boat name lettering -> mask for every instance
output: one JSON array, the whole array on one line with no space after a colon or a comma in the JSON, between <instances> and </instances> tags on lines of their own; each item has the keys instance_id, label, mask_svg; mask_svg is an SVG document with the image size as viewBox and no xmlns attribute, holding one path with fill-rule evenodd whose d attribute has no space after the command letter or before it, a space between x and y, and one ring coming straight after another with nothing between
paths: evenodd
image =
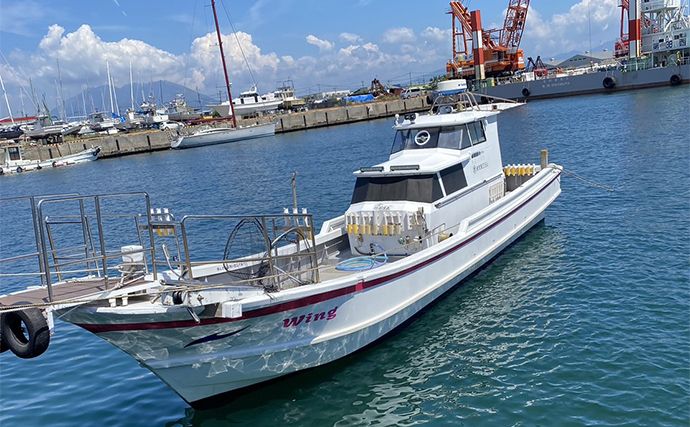
<instances>
[{"instance_id":1,"label":"boat name lettering","mask_svg":"<svg viewBox=\"0 0 690 427\"><path fill-rule=\"evenodd\" d=\"M376 211L389 211L391 207L388 205L380 204L376 204L373 209Z\"/></svg>"},{"instance_id":2,"label":"boat name lettering","mask_svg":"<svg viewBox=\"0 0 690 427\"><path fill-rule=\"evenodd\" d=\"M303 322L306 324L320 320L324 320L329 321L335 319L338 307L337 306L332 309L326 312L314 313L310 313L306 315L302 315L298 317L294 317L283 320L283 327L286 328L291 327L295 327L299 325Z\"/></svg>"},{"instance_id":3,"label":"boat name lettering","mask_svg":"<svg viewBox=\"0 0 690 427\"><path fill-rule=\"evenodd\" d=\"M488 167L489 166L488 162L485 162L474 166L473 168L475 173L479 171Z\"/></svg>"}]
</instances>

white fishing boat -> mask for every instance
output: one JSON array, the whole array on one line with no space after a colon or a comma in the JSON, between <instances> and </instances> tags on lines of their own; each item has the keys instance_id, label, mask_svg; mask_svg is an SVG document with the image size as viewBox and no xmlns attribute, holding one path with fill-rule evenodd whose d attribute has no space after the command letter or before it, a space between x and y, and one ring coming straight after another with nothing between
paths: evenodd
<instances>
[{"instance_id":1,"label":"white fishing boat","mask_svg":"<svg viewBox=\"0 0 690 427\"><path fill-rule=\"evenodd\" d=\"M97 160L99 154L101 150L100 146L89 148L77 153L71 154L40 160L36 160L26 159L23 145L19 143L1 144L0 149L3 160L0 164L0 175L38 170L45 168L59 167L82 163Z\"/></svg>"},{"instance_id":2,"label":"white fishing boat","mask_svg":"<svg viewBox=\"0 0 690 427\"><path fill-rule=\"evenodd\" d=\"M35 209L36 246L43 286L0 296L4 346L22 358L36 357L47 349L54 316L83 328L121 349L155 374L192 406L201 408L220 403L251 386L343 358L385 336L483 266L544 218L546 208L559 196L562 167L549 163L543 151L540 164L503 166L497 128L498 111L481 111L470 93L458 93L458 81L455 87L444 86L447 96L437 100L438 113L426 115L410 114L396 120L393 127L395 135L389 161L355 171L356 180L350 206L342 215L326 221L317 234L312 216L296 207L276 215L186 215L178 219L169 209L152 209L146 193L91 196L59 196L28 200ZM124 231L121 221L132 220L132 235L125 239L120 230L116 240L133 242L125 247L108 247L107 242L85 238L72 255L60 248L75 246L63 241L54 224L65 224L69 218L73 228L69 236L89 236L97 227L99 236L112 236L108 226ZM104 209L117 200L130 207L138 199L140 209L128 217L120 211L112 215ZM71 217L58 213L66 206L81 206L79 215ZM202 230L205 223L208 233L196 236L190 230ZM80 279L70 270L91 272ZM215 252L208 247L214 240L221 243ZM22 258L17 257L0 261L0 265Z\"/></svg>"},{"instance_id":3,"label":"white fishing boat","mask_svg":"<svg viewBox=\"0 0 690 427\"><path fill-rule=\"evenodd\" d=\"M182 133L175 139L171 143L171 148L176 149L180 149L234 142L243 140L247 140L272 136L275 134L275 123L269 123L269 124L250 126L242 128L234 128L224 127L216 128L208 126L200 130L188 134Z\"/></svg>"}]
</instances>

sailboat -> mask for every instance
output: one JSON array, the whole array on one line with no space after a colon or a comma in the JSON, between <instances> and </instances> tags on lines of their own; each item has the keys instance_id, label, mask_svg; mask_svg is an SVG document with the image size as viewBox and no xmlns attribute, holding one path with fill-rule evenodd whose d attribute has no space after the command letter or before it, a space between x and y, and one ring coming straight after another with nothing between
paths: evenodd
<instances>
[{"instance_id":1,"label":"sailboat","mask_svg":"<svg viewBox=\"0 0 690 427\"><path fill-rule=\"evenodd\" d=\"M226 143L271 136L275 134L275 123L251 126L240 128L237 126L236 115L234 109L225 59L215 5L215 0L211 0L222 63L232 116L233 127L226 127L218 128L208 127L190 134L182 134L176 139L171 142L171 148L176 149L189 148L194 147Z\"/></svg>"}]
</instances>

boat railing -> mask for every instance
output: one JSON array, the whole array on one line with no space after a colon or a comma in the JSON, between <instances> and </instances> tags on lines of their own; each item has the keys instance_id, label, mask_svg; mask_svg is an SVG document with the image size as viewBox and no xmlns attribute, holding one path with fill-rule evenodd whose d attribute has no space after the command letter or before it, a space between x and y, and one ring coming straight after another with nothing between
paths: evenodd
<instances>
[{"instance_id":1,"label":"boat railing","mask_svg":"<svg viewBox=\"0 0 690 427\"><path fill-rule=\"evenodd\" d=\"M245 216L237 215L186 215L179 223L171 224L179 228L181 257L172 260L166 253L166 264L178 268L180 282L188 281L192 283L202 275L208 280L209 272L199 267L216 266L216 272L221 268L219 280L226 282L228 275L237 279L238 283L264 287L268 292L320 281L312 214L285 213L281 214ZM191 240L190 229L209 222L214 223L212 229L229 231L227 238L221 233L220 238L225 239L223 257L200 260L192 255L192 252L204 254L204 250L197 250L196 246L209 247L208 237L195 244Z\"/></svg>"},{"instance_id":2,"label":"boat railing","mask_svg":"<svg viewBox=\"0 0 690 427\"><path fill-rule=\"evenodd\" d=\"M484 94L476 94L469 91L459 93L450 95L445 95L439 94L434 100L431 106L430 110L432 114L445 114L453 112L478 111L482 111L480 104L484 104L497 102L517 104L516 101L492 95Z\"/></svg>"},{"instance_id":3,"label":"boat railing","mask_svg":"<svg viewBox=\"0 0 690 427\"><path fill-rule=\"evenodd\" d=\"M138 199L145 211L150 212L149 196L145 193L120 193L94 196L83 196L76 194L68 194L48 196L35 196L0 200L4 202L26 200L30 202L33 231L36 250L27 254L16 255L0 260L0 278L40 276L40 286L46 290L48 302L55 302L54 283L66 280L84 283L84 288L92 285L95 280L107 290L122 286L125 280L137 279L149 272L146 255L153 261L153 235L150 229L147 235L141 233L141 223L150 223L150 214L137 214L111 213L114 204L112 199ZM112 247L116 242L124 243L126 223L132 224L130 230L137 235L136 245ZM128 257L137 259L137 269L121 274L115 279L111 273L115 271L123 272L123 267L132 267L132 263L120 262ZM30 259L38 263L38 272L30 267ZM13 285L3 283L2 294ZM11 263L15 264L8 271L5 267ZM153 262L154 274L156 266Z\"/></svg>"},{"instance_id":4,"label":"boat railing","mask_svg":"<svg viewBox=\"0 0 690 427\"><path fill-rule=\"evenodd\" d=\"M188 215L178 221L167 209L152 209L148 193L120 193L91 196L68 194L6 199L0 199L1 203L26 200L30 202L34 244L23 241L21 245L3 245L3 251L10 256L0 260L0 295L28 288L27 277L46 291L45 302L62 301L62 294L56 296L54 284L67 281L80 288L79 295L87 295L88 289L106 291L137 283L146 276L156 281L160 278L182 285L214 280L218 283L240 283L262 287L270 291L319 281L315 236L312 215L305 213L247 216L225 215ZM2 239L13 240L4 229ZM161 268L170 269L164 276L160 275ZM207 228L196 232L202 222ZM226 250L219 254L218 245ZM8 211L4 210L5 218L9 218ZM18 235L29 234L16 230Z\"/></svg>"}]
</instances>

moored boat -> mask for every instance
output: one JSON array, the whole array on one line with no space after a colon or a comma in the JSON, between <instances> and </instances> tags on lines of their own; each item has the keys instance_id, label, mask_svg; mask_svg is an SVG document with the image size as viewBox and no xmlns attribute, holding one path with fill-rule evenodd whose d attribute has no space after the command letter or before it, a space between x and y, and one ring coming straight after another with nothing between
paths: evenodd
<instances>
[{"instance_id":1,"label":"moored boat","mask_svg":"<svg viewBox=\"0 0 690 427\"><path fill-rule=\"evenodd\" d=\"M247 387L345 357L383 337L472 274L544 218L545 210L560 194L561 168L546 161L534 165L503 166L497 128L498 111L481 110L472 95L462 92L462 83L456 86L440 85L444 96L436 100L436 113L426 115L410 114L395 119L393 144L388 161L358 169L350 206L341 216L326 221L317 234L312 216L294 206L292 212L262 215L187 215L177 218L170 210L153 209L146 193L90 196L57 196L41 200L28 198L35 213L37 256L44 286L0 297L4 345L20 357L34 357L47 350L53 315L77 325L117 346L151 371L194 407L206 407L226 393L239 393ZM91 235L92 227L102 239L84 239L74 255L61 249L76 246L61 240ZM118 248L109 247L104 235L133 244ZM124 206L140 206L129 216L112 203L121 199ZM69 206L81 206L76 217L60 213ZM132 221L132 236L122 235L124 221ZM54 224L70 223L73 228L60 234ZM22 341L19 335L22 322L31 337ZM214 235L222 247L209 250ZM210 234L194 235L205 224ZM0 260L1 266L19 258ZM79 270L90 273L77 280ZM218 230L229 230L219 238ZM121 232L112 235L110 227Z\"/></svg>"},{"instance_id":2,"label":"moored boat","mask_svg":"<svg viewBox=\"0 0 690 427\"><path fill-rule=\"evenodd\" d=\"M7 144L3 144L0 148L3 152L3 158L0 164L0 175L38 170L45 168L59 167L82 163L97 160L99 154L101 150L101 146L92 147L77 153L70 154L42 160L39 159L33 160L25 158L23 145L19 143L11 143Z\"/></svg>"},{"instance_id":3,"label":"moored boat","mask_svg":"<svg viewBox=\"0 0 690 427\"><path fill-rule=\"evenodd\" d=\"M269 123L269 124L250 126L242 128L233 128L223 127L221 128L207 127L198 131L187 134L181 134L171 142L171 148L176 149L188 148L226 143L272 136L275 134L275 123Z\"/></svg>"}]
</instances>

